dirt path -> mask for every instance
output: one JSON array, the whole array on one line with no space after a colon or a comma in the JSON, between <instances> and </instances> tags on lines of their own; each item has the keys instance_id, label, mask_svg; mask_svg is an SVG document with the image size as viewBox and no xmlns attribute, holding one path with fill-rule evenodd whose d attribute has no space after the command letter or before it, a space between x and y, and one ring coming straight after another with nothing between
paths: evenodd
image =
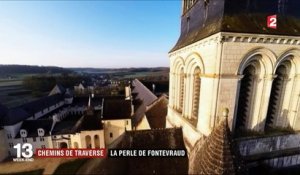
<instances>
[{"instance_id":1,"label":"dirt path","mask_svg":"<svg viewBox=\"0 0 300 175\"><path fill-rule=\"evenodd\" d=\"M44 173L42 174L53 174L53 173L58 166L62 163L74 160L73 158L34 158L34 161L32 162L18 162L8 161L0 163L0 174L11 173L15 173L19 172L30 171L40 169L44 169Z\"/></svg>"}]
</instances>

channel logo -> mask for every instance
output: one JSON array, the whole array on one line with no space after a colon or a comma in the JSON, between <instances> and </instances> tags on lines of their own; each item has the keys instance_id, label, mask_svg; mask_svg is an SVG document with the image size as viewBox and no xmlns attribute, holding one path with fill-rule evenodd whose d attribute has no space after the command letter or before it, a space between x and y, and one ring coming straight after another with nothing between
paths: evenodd
<instances>
[{"instance_id":1,"label":"channel logo","mask_svg":"<svg viewBox=\"0 0 300 175\"><path fill-rule=\"evenodd\" d=\"M267 16L267 26L268 28L277 29L277 15L269 15L271 16Z\"/></svg>"},{"instance_id":2,"label":"channel logo","mask_svg":"<svg viewBox=\"0 0 300 175\"><path fill-rule=\"evenodd\" d=\"M33 154L33 148L32 144L28 143L23 144L23 145L19 143L15 145L14 144L14 149L18 150L17 151L17 157L12 159L14 160L12 161L19 162L23 162L27 161L27 162L29 161L30 162L35 160L32 158Z\"/></svg>"}]
</instances>

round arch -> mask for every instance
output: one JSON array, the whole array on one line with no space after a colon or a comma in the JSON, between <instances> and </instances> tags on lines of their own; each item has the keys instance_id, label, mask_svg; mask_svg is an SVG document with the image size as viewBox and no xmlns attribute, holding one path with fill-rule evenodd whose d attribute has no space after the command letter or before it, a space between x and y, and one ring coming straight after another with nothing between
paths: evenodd
<instances>
[{"instance_id":1,"label":"round arch","mask_svg":"<svg viewBox=\"0 0 300 175\"><path fill-rule=\"evenodd\" d=\"M182 57L179 57L175 58L175 59L172 65L171 66L172 71L170 72L174 73L178 73L182 66L183 67L184 67L184 63L185 65L183 58Z\"/></svg>"},{"instance_id":2,"label":"round arch","mask_svg":"<svg viewBox=\"0 0 300 175\"><path fill-rule=\"evenodd\" d=\"M74 147L72 148L79 148L79 146L78 142L74 142L73 145L74 143Z\"/></svg>"},{"instance_id":3,"label":"round arch","mask_svg":"<svg viewBox=\"0 0 300 175\"><path fill-rule=\"evenodd\" d=\"M100 148L100 139L99 135L94 135L94 140L95 148Z\"/></svg>"},{"instance_id":4,"label":"round arch","mask_svg":"<svg viewBox=\"0 0 300 175\"><path fill-rule=\"evenodd\" d=\"M206 73L205 72L205 69L203 61L201 57L198 53L195 52L187 56L186 61L185 68L185 72L188 74L193 74L195 69L198 67L200 68L202 74Z\"/></svg>"},{"instance_id":5,"label":"round arch","mask_svg":"<svg viewBox=\"0 0 300 175\"><path fill-rule=\"evenodd\" d=\"M289 50L282 52L284 53L280 55L278 60L277 61L275 65L275 67L273 71L275 74L275 72L279 65L280 65L285 61L289 60L290 61L292 65L291 70L291 75L300 74L300 50L298 49L289 49Z\"/></svg>"},{"instance_id":6,"label":"round arch","mask_svg":"<svg viewBox=\"0 0 300 175\"><path fill-rule=\"evenodd\" d=\"M91 136L90 135L87 135L85 136L86 148L92 148Z\"/></svg>"},{"instance_id":7,"label":"round arch","mask_svg":"<svg viewBox=\"0 0 300 175\"><path fill-rule=\"evenodd\" d=\"M60 149L68 148L68 144L65 142L60 142L59 146L60 144L59 148L60 146Z\"/></svg>"},{"instance_id":8,"label":"round arch","mask_svg":"<svg viewBox=\"0 0 300 175\"><path fill-rule=\"evenodd\" d=\"M250 63L256 60L257 61L260 63L261 69L261 73L266 75L267 74L272 74L274 69L274 65L276 61L276 55L271 51L265 48L257 48L250 51L246 54L245 54L243 58L244 58L241 62L239 68L238 66L237 74L241 76L244 70L249 64Z\"/></svg>"}]
</instances>

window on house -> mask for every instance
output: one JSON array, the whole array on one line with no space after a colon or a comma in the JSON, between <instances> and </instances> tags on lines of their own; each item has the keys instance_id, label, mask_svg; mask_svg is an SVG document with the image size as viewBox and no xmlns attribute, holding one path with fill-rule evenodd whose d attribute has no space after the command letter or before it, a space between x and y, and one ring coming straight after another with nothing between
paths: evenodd
<instances>
[{"instance_id":1,"label":"window on house","mask_svg":"<svg viewBox=\"0 0 300 175\"><path fill-rule=\"evenodd\" d=\"M36 142L36 137L33 137L33 142Z\"/></svg>"},{"instance_id":2,"label":"window on house","mask_svg":"<svg viewBox=\"0 0 300 175\"><path fill-rule=\"evenodd\" d=\"M41 145L41 148L44 149L46 148L45 145Z\"/></svg>"},{"instance_id":3,"label":"window on house","mask_svg":"<svg viewBox=\"0 0 300 175\"><path fill-rule=\"evenodd\" d=\"M9 147L12 148L13 148L13 143L9 143Z\"/></svg>"},{"instance_id":4,"label":"window on house","mask_svg":"<svg viewBox=\"0 0 300 175\"><path fill-rule=\"evenodd\" d=\"M7 134L7 138L10 139L12 138L11 134Z\"/></svg>"},{"instance_id":5,"label":"window on house","mask_svg":"<svg viewBox=\"0 0 300 175\"><path fill-rule=\"evenodd\" d=\"M40 141L44 141L44 137L40 137Z\"/></svg>"},{"instance_id":6,"label":"window on house","mask_svg":"<svg viewBox=\"0 0 300 175\"><path fill-rule=\"evenodd\" d=\"M27 142L27 138L24 138L22 139L24 144L25 143Z\"/></svg>"},{"instance_id":7,"label":"window on house","mask_svg":"<svg viewBox=\"0 0 300 175\"><path fill-rule=\"evenodd\" d=\"M110 133L110 138L114 137L113 136L113 133Z\"/></svg>"}]
</instances>

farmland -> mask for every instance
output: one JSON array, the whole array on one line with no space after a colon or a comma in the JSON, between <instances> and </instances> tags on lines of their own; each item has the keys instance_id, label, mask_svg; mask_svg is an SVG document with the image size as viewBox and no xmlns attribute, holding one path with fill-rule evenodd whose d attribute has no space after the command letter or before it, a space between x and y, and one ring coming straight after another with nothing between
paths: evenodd
<instances>
[{"instance_id":1,"label":"farmland","mask_svg":"<svg viewBox=\"0 0 300 175\"><path fill-rule=\"evenodd\" d=\"M21 104L34 100L36 98L32 96L31 91L24 89L22 85L22 80L20 79L15 79L11 80L5 79L0 79L0 103L6 106L7 107L14 107Z\"/></svg>"}]
</instances>

